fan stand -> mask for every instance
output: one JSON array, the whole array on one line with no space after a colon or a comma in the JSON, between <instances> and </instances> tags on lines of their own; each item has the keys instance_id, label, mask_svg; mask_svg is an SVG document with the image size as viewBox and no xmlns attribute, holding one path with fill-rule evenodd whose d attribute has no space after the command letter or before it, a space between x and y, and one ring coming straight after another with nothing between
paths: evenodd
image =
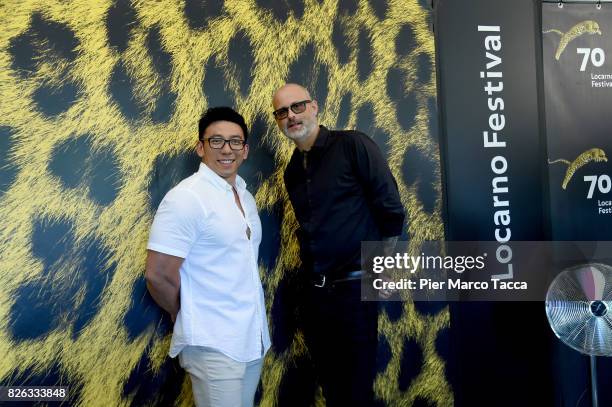
<instances>
[{"instance_id":1,"label":"fan stand","mask_svg":"<svg viewBox=\"0 0 612 407\"><path fill-rule=\"evenodd\" d=\"M592 403L593 407L598 407L598 396L597 381L596 360L596 356L592 355L590 357L591 388L592 398ZM593 315L598 318L606 315L607 311L607 305L602 301L596 300L590 302L590 310Z\"/></svg>"},{"instance_id":2,"label":"fan stand","mask_svg":"<svg viewBox=\"0 0 612 407\"><path fill-rule=\"evenodd\" d=\"M598 407L598 395L597 384L596 361L596 356L592 355L590 357L591 383L592 403L593 407Z\"/></svg>"}]
</instances>

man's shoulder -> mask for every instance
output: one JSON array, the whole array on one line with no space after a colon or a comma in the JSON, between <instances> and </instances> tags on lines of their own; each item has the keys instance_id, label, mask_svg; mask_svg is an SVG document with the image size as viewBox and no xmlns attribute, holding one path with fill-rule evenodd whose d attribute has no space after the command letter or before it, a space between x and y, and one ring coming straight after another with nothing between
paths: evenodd
<instances>
[{"instance_id":1,"label":"man's shoulder","mask_svg":"<svg viewBox=\"0 0 612 407\"><path fill-rule=\"evenodd\" d=\"M331 138L340 140L345 141L353 141L359 140L363 138L370 138L366 134L358 130L354 129L335 129L331 130L328 130Z\"/></svg>"},{"instance_id":2,"label":"man's shoulder","mask_svg":"<svg viewBox=\"0 0 612 407\"><path fill-rule=\"evenodd\" d=\"M170 190L183 191L188 191L197 192L201 190L206 189L209 187L208 183L205 178L204 178L197 172L183 179L175 186Z\"/></svg>"},{"instance_id":3,"label":"man's shoulder","mask_svg":"<svg viewBox=\"0 0 612 407\"><path fill-rule=\"evenodd\" d=\"M374 143L372 139L364 133L358 130L352 129L344 129L340 130L329 130L329 136L331 140L335 143L340 143L352 146L365 144L369 144Z\"/></svg>"},{"instance_id":4,"label":"man's shoulder","mask_svg":"<svg viewBox=\"0 0 612 407\"><path fill-rule=\"evenodd\" d=\"M183 199L187 201L202 201L200 198L211 195L211 189L206 180L199 176L195 173L185 178L167 192L165 198L175 198Z\"/></svg>"}]
</instances>

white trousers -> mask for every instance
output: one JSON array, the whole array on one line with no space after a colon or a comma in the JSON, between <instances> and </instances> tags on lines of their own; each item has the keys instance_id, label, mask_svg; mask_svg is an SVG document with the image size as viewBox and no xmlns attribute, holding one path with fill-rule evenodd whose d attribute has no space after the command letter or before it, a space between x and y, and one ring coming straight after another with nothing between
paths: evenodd
<instances>
[{"instance_id":1,"label":"white trousers","mask_svg":"<svg viewBox=\"0 0 612 407\"><path fill-rule=\"evenodd\" d=\"M179 353L179 363L190 375L194 400L197 407L253 407L255 394L259 381L263 362L263 358L249 362L238 362L220 352L207 347L193 346L187 346Z\"/></svg>"}]
</instances>

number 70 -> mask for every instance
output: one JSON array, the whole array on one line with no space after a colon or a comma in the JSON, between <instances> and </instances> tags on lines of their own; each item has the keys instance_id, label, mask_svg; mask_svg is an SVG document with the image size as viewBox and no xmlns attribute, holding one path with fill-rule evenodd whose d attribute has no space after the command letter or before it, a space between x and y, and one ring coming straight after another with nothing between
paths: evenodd
<instances>
[{"instance_id":1,"label":"number 70","mask_svg":"<svg viewBox=\"0 0 612 407\"><path fill-rule=\"evenodd\" d=\"M582 62L579 70L584 72L589 59L589 55L592 65L596 67L600 67L604 64L605 60L605 55L604 51L600 48L593 48L595 49L587 48L577 48L577 54L583 54Z\"/></svg>"},{"instance_id":2,"label":"number 70","mask_svg":"<svg viewBox=\"0 0 612 407\"><path fill-rule=\"evenodd\" d=\"M594 175L584 176L584 182L590 182L589 191L588 189L587 199L591 199L596 185L597 184L600 193L605 194L609 192L612 188L612 184L611 179L608 175L604 174L605 175L598 176Z\"/></svg>"}]
</instances>

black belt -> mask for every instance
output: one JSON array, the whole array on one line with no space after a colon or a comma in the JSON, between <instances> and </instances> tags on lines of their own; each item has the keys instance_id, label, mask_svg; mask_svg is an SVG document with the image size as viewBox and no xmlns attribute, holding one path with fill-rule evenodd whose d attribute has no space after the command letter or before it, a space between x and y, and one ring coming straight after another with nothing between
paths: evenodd
<instances>
[{"instance_id":1,"label":"black belt","mask_svg":"<svg viewBox=\"0 0 612 407\"><path fill-rule=\"evenodd\" d=\"M327 285L343 282L357 280L362 278L367 274L362 270L357 270L355 271L327 276L322 273L316 273L311 274L309 280L312 285L319 288L323 288Z\"/></svg>"}]
</instances>

